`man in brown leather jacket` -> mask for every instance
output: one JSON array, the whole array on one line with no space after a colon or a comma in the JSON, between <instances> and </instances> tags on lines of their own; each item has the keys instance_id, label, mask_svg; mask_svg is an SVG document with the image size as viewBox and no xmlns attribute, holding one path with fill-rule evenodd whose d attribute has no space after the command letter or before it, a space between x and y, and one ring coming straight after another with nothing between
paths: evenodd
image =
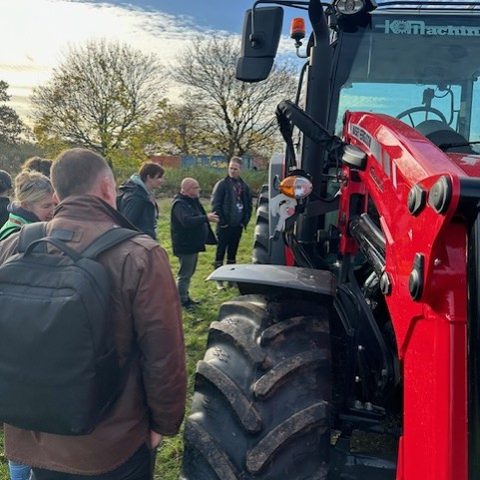
<instances>
[{"instance_id":1,"label":"man in brown leather jacket","mask_svg":"<svg viewBox=\"0 0 480 480\"><path fill-rule=\"evenodd\" d=\"M108 414L90 435L66 436L22 430L5 424L5 455L10 460L32 466L34 480L153 480L154 452L163 436L175 435L179 430L184 414L186 391L186 366L180 302L167 255L161 246L147 235L139 235L112 248L100 256L99 260L111 274L114 332L120 365L124 365L134 351L124 390ZM81 250L104 232L116 226L133 226L115 210L116 190L112 172L102 157L86 149L71 149L63 152L54 163L52 169L52 182L60 202L55 211L54 218L47 224L47 232L60 229L72 248ZM0 264L17 251L18 233L1 243Z\"/></svg>"}]
</instances>

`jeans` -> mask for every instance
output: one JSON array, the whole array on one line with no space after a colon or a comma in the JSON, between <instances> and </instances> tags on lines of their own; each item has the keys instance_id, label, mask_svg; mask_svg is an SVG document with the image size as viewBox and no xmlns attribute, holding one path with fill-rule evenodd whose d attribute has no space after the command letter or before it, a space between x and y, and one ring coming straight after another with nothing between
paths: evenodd
<instances>
[{"instance_id":1,"label":"jeans","mask_svg":"<svg viewBox=\"0 0 480 480\"><path fill-rule=\"evenodd\" d=\"M25 465L14 462L9 460L9 464L10 480L29 480L30 478L31 470L30 466Z\"/></svg>"},{"instance_id":2,"label":"jeans","mask_svg":"<svg viewBox=\"0 0 480 480\"><path fill-rule=\"evenodd\" d=\"M218 243L216 252L215 261L219 265L223 264L225 253L227 254L227 264L236 264L236 256L243 230L243 226L229 226L224 228L217 227L217 237Z\"/></svg>"},{"instance_id":3,"label":"jeans","mask_svg":"<svg viewBox=\"0 0 480 480\"><path fill-rule=\"evenodd\" d=\"M37 468L32 468L32 480L153 480L156 450L151 450L148 446L144 444L140 448L131 458L114 470L112 471L97 475L79 475L53 471Z\"/></svg>"},{"instance_id":4,"label":"jeans","mask_svg":"<svg viewBox=\"0 0 480 480\"><path fill-rule=\"evenodd\" d=\"M179 261L179 268L177 282L177 286L180 299L182 303L188 302L189 298L189 291L190 281L196 269L197 265L198 257L198 252L193 254L183 255L178 255Z\"/></svg>"}]
</instances>

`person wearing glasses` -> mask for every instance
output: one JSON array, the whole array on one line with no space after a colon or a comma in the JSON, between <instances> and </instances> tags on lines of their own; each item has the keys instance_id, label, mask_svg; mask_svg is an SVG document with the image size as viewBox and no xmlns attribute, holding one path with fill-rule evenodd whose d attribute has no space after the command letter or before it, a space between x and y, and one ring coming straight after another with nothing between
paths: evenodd
<instances>
[{"instance_id":1,"label":"person wearing glasses","mask_svg":"<svg viewBox=\"0 0 480 480\"><path fill-rule=\"evenodd\" d=\"M199 302L192 300L189 295L189 288L191 279L196 269L198 258L198 253L206 250L205 244L213 245L217 243L209 223L217 223L219 219L215 213L206 213L199 199L200 195L200 187L197 180L187 177L182 180L180 192L174 197L171 212L171 233L173 252L179 259L179 269L177 279L177 285L182 307L188 310L193 309Z\"/></svg>"},{"instance_id":2,"label":"person wearing glasses","mask_svg":"<svg viewBox=\"0 0 480 480\"><path fill-rule=\"evenodd\" d=\"M20 229L25 224L41 221L47 221L52 219L54 210L56 205L54 198L54 191L49 178L38 172L28 170L24 170L15 177L14 186L15 200L8 205L9 218L0 230L0 240L3 240Z\"/></svg>"}]
</instances>

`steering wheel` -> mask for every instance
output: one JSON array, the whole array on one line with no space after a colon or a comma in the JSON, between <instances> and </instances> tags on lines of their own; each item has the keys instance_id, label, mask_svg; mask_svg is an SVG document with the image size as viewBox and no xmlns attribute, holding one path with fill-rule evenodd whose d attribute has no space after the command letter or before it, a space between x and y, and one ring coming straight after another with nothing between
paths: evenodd
<instances>
[{"instance_id":1,"label":"steering wheel","mask_svg":"<svg viewBox=\"0 0 480 480\"><path fill-rule=\"evenodd\" d=\"M444 114L440 110L433 108L429 108L422 106L414 107L403 111L395 117L398 119L401 119L405 117L408 117L412 127L415 128L416 124L412 116L412 114L421 112L425 112L425 119L420 120L422 121L427 120L430 113L438 117L443 122L447 125L447 120ZM421 122L416 122L419 123Z\"/></svg>"}]
</instances>

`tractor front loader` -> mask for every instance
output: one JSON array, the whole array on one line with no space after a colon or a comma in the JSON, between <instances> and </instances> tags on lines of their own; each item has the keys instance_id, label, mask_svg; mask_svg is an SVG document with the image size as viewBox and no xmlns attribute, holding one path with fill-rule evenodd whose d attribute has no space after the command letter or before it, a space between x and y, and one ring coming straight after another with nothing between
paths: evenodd
<instances>
[{"instance_id":1,"label":"tractor front loader","mask_svg":"<svg viewBox=\"0 0 480 480\"><path fill-rule=\"evenodd\" d=\"M314 1L259 1L247 12L237 78L251 82L268 78L279 42L284 6L307 11L312 32L304 47L302 22L295 20L292 36L303 61L296 98L279 103L276 114L286 145L285 154L271 158L269 184L259 197L252 264L223 266L211 275L211 279L237 282L241 295L225 303L210 328L205 359L198 364L192 410L184 432L185 448L181 478L187 480L480 480L480 224L479 220L480 182L480 4L460 2L388 2L377 5L370 0L339 0L331 4Z\"/></svg>"}]
</instances>

